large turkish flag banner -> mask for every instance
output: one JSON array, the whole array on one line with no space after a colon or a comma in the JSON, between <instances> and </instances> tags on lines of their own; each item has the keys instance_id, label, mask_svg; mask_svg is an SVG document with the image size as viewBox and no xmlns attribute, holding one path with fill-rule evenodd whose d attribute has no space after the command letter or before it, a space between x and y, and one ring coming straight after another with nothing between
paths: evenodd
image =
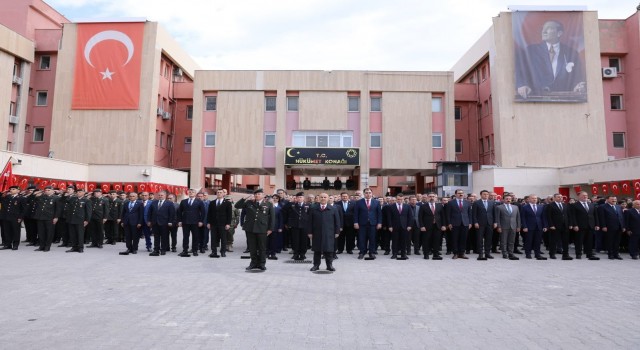
<instances>
[{"instance_id":1,"label":"large turkish flag banner","mask_svg":"<svg viewBox=\"0 0 640 350\"><path fill-rule=\"evenodd\" d=\"M142 45L144 29L144 22L133 23L83 23L77 24L77 41L75 67L74 88L72 103L72 109L138 109L139 105L142 53Z\"/></svg>"}]
</instances>

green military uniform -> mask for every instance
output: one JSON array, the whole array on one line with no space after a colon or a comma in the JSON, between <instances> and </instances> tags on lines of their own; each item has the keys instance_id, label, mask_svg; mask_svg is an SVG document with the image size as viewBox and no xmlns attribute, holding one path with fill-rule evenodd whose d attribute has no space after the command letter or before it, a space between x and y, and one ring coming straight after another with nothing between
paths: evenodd
<instances>
[{"instance_id":1,"label":"green military uniform","mask_svg":"<svg viewBox=\"0 0 640 350\"><path fill-rule=\"evenodd\" d=\"M76 196L71 196L67 202L64 210L72 249L71 249L66 252L83 252L84 246L84 240L85 222L88 222L91 218L92 213L91 202L85 198L79 198Z\"/></svg>"},{"instance_id":2,"label":"green military uniform","mask_svg":"<svg viewBox=\"0 0 640 350\"><path fill-rule=\"evenodd\" d=\"M227 251L231 251L231 248L233 248L235 229L238 225L240 216L240 210L234 207L232 210L232 218L230 228L227 232L227 245L228 243ZM232 203L232 207L235 203L232 200L228 200Z\"/></svg>"},{"instance_id":3,"label":"green military uniform","mask_svg":"<svg viewBox=\"0 0 640 350\"><path fill-rule=\"evenodd\" d=\"M49 251L53 240L54 230L54 225L53 220L57 217L59 197L54 195L51 196L43 194L36 198L34 218L37 223L37 229L39 240L39 248L36 250L45 251Z\"/></svg>"},{"instance_id":4,"label":"green military uniform","mask_svg":"<svg viewBox=\"0 0 640 350\"><path fill-rule=\"evenodd\" d=\"M107 199L103 197L99 198L95 197L90 198L92 213L91 218L89 223L87 227L88 235L91 239L91 243L90 247L102 248L103 243L104 239L104 222L107 218L109 209ZM85 237L85 242L86 244L87 237Z\"/></svg>"},{"instance_id":5,"label":"green military uniform","mask_svg":"<svg viewBox=\"0 0 640 350\"><path fill-rule=\"evenodd\" d=\"M117 222L120 216L122 209L122 202L119 198L113 199L109 198L107 201L108 207L107 221L105 223L104 228L107 242L105 243L115 245L116 241L118 241L119 226Z\"/></svg>"},{"instance_id":6,"label":"green military uniform","mask_svg":"<svg viewBox=\"0 0 640 350\"><path fill-rule=\"evenodd\" d=\"M266 253L267 231L273 231L275 226L275 212L273 204L263 199L259 203L253 200L248 202L244 198L235 203L235 208L245 210L245 220L242 228L247 232L248 246L251 256L251 262L248 269L252 269L258 267L264 271L266 262Z\"/></svg>"}]
</instances>

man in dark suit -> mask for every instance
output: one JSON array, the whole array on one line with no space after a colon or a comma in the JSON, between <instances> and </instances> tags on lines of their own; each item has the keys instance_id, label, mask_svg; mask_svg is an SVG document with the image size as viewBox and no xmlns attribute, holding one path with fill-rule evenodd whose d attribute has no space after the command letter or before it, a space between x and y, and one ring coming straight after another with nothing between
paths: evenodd
<instances>
[{"instance_id":1,"label":"man in dark suit","mask_svg":"<svg viewBox=\"0 0 640 350\"><path fill-rule=\"evenodd\" d=\"M581 259L583 244L584 242L584 252L589 260L598 260L600 259L593 254L593 246L594 232L599 230L599 222L596 208L594 204L589 201L588 194L584 191L579 193L579 197L577 201L570 206L569 211L570 225L575 233L574 243L575 241L576 258Z\"/></svg>"},{"instance_id":2,"label":"man in dark suit","mask_svg":"<svg viewBox=\"0 0 640 350\"><path fill-rule=\"evenodd\" d=\"M526 257L527 259L531 259L531 252L533 249L536 260L547 260L546 258L541 256L540 246L541 246L543 232L546 232L547 228L546 217L544 214L544 204L538 204L538 197L534 194L528 195L528 202L520 207L522 231L525 239L524 245Z\"/></svg>"},{"instance_id":3,"label":"man in dark suit","mask_svg":"<svg viewBox=\"0 0 640 350\"><path fill-rule=\"evenodd\" d=\"M391 196L386 196L384 200L378 199L381 205L382 223L381 221L382 227L376 233L376 241L381 249L385 251L384 255L390 254L391 250L391 238L392 234L389 230L390 225L388 220L390 216L388 212L395 208L396 201L395 197Z\"/></svg>"},{"instance_id":4,"label":"man in dark suit","mask_svg":"<svg viewBox=\"0 0 640 350\"><path fill-rule=\"evenodd\" d=\"M153 251L148 255L153 256L165 255L170 248L169 245L169 233L176 219L176 212L174 204L166 199L166 191L161 191L157 193L157 199L152 201L149 210L147 225L152 228L152 230L154 237Z\"/></svg>"},{"instance_id":5,"label":"man in dark suit","mask_svg":"<svg viewBox=\"0 0 640 350\"><path fill-rule=\"evenodd\" d=\"M458 188L455 192L456 198L445 205L445 216L447 225L451 231L453 256L453 259L461 258L464 259L469 259L464 255L465 251L468 231L471 226L471 220L472 216L471 211L471 204L464 197L464 191Z\"/></svg>"},{"instance_id":6,"label":"man in dark suit","mask_svg":"<svg viewBox=\"0 0 640 350\"><path fill-rule=\"evenodd\" d=\"M219 257L217 253L217 247L220 243L220 256L225 257L226 255L227 241L227 233L231 226L232 214L232 209L231 202L224 199L224 192L222 189L218 189L216 193L216 199L208 204L209 206L207 216L207 226L211 233L211 248L212 252L208 257L215 258Z\"/></svg>"},{"instance_id":7,"label":"man in dark suit","mask_svg":"<svg viewBox=\"0 0 640 350\"><path fill-rule=\"evenodd\" d=\"M143 223L145 223L149 221L149 213L152 202L149 192L140 192L140 199L142 203L143 207ZM144 224L143 224L141 230L144 236L145 240L145 245L148 252L151 252L152 244L151 238L152 228Z\"/></svg>"},{"instance_id":8,"label":"man in dark suit","mask_svg":"<svg viewBox=\"0 0 640 350\"><path fill-rule=\"evenodd\" d=\"M8 194L3 197L1 207L3 219L3 231L4 237L3 242L3 246L0 250L4 250L9 249L17 251L20 243L21 231L20 226L23 219L26 208L26 202L24 198L19 196L19 186L11 186Z\"/></svg>"},{"instance_id":9,"label":"man in dark suit","mask_svg":"<svg viewBox=\"0 0 640 350\"><path fill-rule=\"evenodd\" d=\"M308 230L308 236L312 243L312 250L314 251L313 266L309 271L317 271L320 265L322 255L324 255L327 270L332 271L336 271L332 264L333 260L335 245L335 239L339 236L341 225L339 212L339 208L328 204L329 195L323 192L319 196L320 202L312 207L310 212Z\"/></svg>"},{"instance_id":10,"label":"man in dark suit","mask_svg":"<svg viewBox=\"0 0 640 350\"><path fill-rule=\"evenodd\" d=\"M293 253L292 260L306 260L307 244L307 237L309 220L310 204L305 202L305 197L303 191L296 194L295 202L288 205L285 209L283 216L287 218L286 227L291 231L291 240Z\"/></svg>"},{"instance_id":11,"label":"man in dark suit","mask_svg":"<svg viewBox=\"0 0 640 350\"><path fill-rule=\"evenodd\" d=\"M375 259L376 247L377 247L376 236L376 231L382 228L382 215L380 203L372 198L372 190L369 188L364 188L364 198L357 201L354 210L354 229L359 230L358 239L359 254L358 259L363 259L365 254L369 253L370 259Z\"/></svg>"},{"instance_id":12,"label":"man in dark suit","mask_svg":"<svg viewBox=\"0 0 640 350\"><path fill-rule=\"evenodd\" d=\"M626 231L629 236L629 242L628 246L630 254L633 260L638 260L639 251L640 231L640 200L636 200L632 202L632 208L624 211L625 224Z\"/></svg>"},{"instance_id":13,"label":"man in dark suit","mask_svg":"<svg viewBox=\"0 0 640 350\"><path fill-rule=\"evenodd\" d=\"M408 243L414 220L411 209L408 204L404 204L404 196L401 192L396 195L396 201L395 205L389 205L389 209L387 212L388 229L392 236L392 240L393 244L392 249L392 259L396 259L399 254L402 259L407 259L407 243Z\"/></svg>"},{"instance_id":14,"label":"man in dark suit","mask_svg":"<svg viewBox=\"0 0 640 350\"><path fill-rule=\"evenodd\" d=\"M172 252L177 252L176 245L177 247L178 238L177 233L179 226L178 228L177 219L177 211L179 207L180 203L178 203L175 194L168 194L167 196L167 200L173 204L176 214L175 219L172 226L170 226L169 233L170 231L171 251Z\"/></svg>"},{"instance_id":15,"label":"man in dark suit","mask_svg":"<svg viewBox=\"0 0 640 350\"><path fill-rule=\"evenodd\" d=\"M516 82L517 96L519 100L536 100L536 97L549 94L553 95L554 92L575 92L586 94L585 72L579 54L572 48L560 42L564 29L562 23L552 20L544 23L541 34L543 42L528 46L525 51L519 53L516 62Z\"/></svg>"},{"instance_id":16,"label":"man in dark suit","mask_svg":"<svg viewBox=\"0 0 640 350\"><path fill-rule=\"evenodd\" d=\"M342 230L337 240L337 253L340 254L345 250L345 245L348 254L353 254L353 250L355 247L354 215L355 202L349 200L349 195L345 192L341 193L341 201L334 203L334 205L341 214Z\"/></svg>"},{"instance_id":17,"label":"man in dark suit","mask_svg":"<svg viewBox=\"0 0 640 350\"><path fill-rule=\"evenodd\" d=\"M121 255L137 254L141 231L141 228L144 222L144 208L142 202L138 200L138 196L136 192L131 192L128 196L128 200L123 203L120 219L120 223L124 230L125 241L127 250L119 253Z\"/></svg>"},{"instance_id":18,"label":"man in dark suit","mask_svg":"<svg viewBox=\"0 0 640 350\"><path fill-rule=\"evenodd\" d=\"M503 198L502 204L495 207L494 217L497 225L497 231L500 235L500 241L502 254L504 259L515 260L519 260L519 258L514 255L515 237L516 233L520 231L521 226L519 208L517 205L511 204L512 198L511 194L505 194Z\"/></svg>"},{"instance_id":19,"label":"man in dark suit","mask_svg":"<svg viewBox=\"0 0 640 350\"><path fill-rule=\"evenodd\" d=\"M493 200L489 200L489 192L483 189L480 193L480 200L475 201L472 207L472 221L476 231L476 247L479 253L478 260L494 259L491 255L492 241L493 229L498 226L495 223L494 216L495 204Z\"/></svg>"},{"instance_id":20,"label":"man in dark suit","mask_svg":"<svg viewBox=\"0 0 640 350\"><path fill-rule=\"evenodd\" d=\"M424 259L429 259L429 255L432 254L434 260L442 260L440 250L442 243L442 234L446 229L444 214L444 208L442 204L437 202L437 196L433 191L424 196L428 198L428 202L419 207L418 216L419 221L418 222L420 228Z\"/></svg>"},{"instance_id":21,"label":"man in dark suit","mask_svg":"<svg viewBox=\"0 0 640 350\"><path fill-rule=\"evenodd\" d=\"M193 256L198 256L199 240L198 238L200 234L199 229L203 226L206 219L206 214L203 202L196 198L196 191L193 189L188 189L188 198L182 200L177 211L178 226L182 227L183 235L183 251L178 255L181 257L189 257L189 239L190 233L192 238L192 250Z\"/></svg>"},{"instance_id":22,"label":"man in dark suit","mask_svg":"<svg viewBox=\"0 0 640 350\"><path fill-rule=\"evenodd\" d=\"M622 209L617 203L617 197L614 195L609 195L606 200L606 203L598 206L599 214L599 224L601 229L604 234L608 253L608 258L612 260L614 259L623 260L619 253L621 236L625 229L624 219Z\"/></svg>"},{"instance_id":23,"label":"man in dark suit","mask_svg":"<svg viewBox=\"0 0 640 350\"><path fill-rule=\"evenodd\" d=\"M549 251L551 259L555 259L555 257L558 240L561 240L563 257L562 260L573 260L569 253L569 226L568 205L563 202L563 198L561 194L556 193L553 197L553 202L545 206L545 214L549 232Z\"/></svg>"},{"instance_id":24,"label":"man in dark suit","mask_svg":"<svg viewBox=\"0 0 640 350\"><path fill-rule=\"evenodd\" d=\"M414 255L419 255L422 244L421 239L421 233L419 229L419 218L418 218L420 206L423 204L418 199L416 195L410 195L408 205L411 212L413 218L413 222L411 224L412 229L410 233L410 237L407 242L407 252L409 255L411 248L412 243L413 245Z\"/></svg>"},{"instance_id":25,"label":"man in dark suit","mask_svg":"<svg viewBox=\"0 0 640 350\"><path fill-rule=\"evenodd\" d=\"M247 234L248 246L251 256L251 263L245 270L259 269L263 271L266 270L266 250L267 236L271 234L275 228L276 220L275 211L272 204L264 199L264 195L263 190L259 189L254 191L254 195L239 200L235 206L238 209L242 209L245 216L243 227Z\"/></svg>"}]
</instances>

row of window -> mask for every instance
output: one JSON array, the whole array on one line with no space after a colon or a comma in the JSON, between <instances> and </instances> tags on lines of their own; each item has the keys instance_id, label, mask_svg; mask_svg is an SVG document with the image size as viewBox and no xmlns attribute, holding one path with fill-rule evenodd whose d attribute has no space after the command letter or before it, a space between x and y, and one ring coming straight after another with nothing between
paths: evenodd
<instances>
[{"instance_id":1,"label":"row of window","mask_svg":"<svg viewBox=\"0 0 640 350\"><path fill-rule=\"evenodd\" d=\"M360 97L354 96L348 96L348 112L360 112ZM287 110L292 112L299 111L299 96L287 96ZM205 111L217 111L217 96L205 96ZM265 111L270 112L276 111L276 96L265 96ZM381 112L381 97L370 97L370 112ZM432 97L432 112L442 112L442 97Z\"/></svg>"}]
</instances>

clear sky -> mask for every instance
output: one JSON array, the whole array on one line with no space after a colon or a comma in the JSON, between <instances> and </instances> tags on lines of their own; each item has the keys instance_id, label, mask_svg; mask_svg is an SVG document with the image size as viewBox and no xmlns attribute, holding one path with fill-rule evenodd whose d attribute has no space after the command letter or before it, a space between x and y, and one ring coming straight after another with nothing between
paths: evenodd
<instances>
[{"instance_id":1,"label":"clear sky","mask_svg":"<svg viewBox=\"0 0 640 350\"><path fill-rule=\"evenodd\" d=\"M635 13L639 0L564 0L560 3L525 0L516 1L498 0L299 0L181 0L44 0L70 20L97 18L141 17L160 22L204 69L232 70L236 69L327 70L405 70L436 71L449 70L476 40L491 26L492 18L513 5L562 5L587 6L588 10L598 11L600 19L624 19Z\"/></svg>"}]
</instances>

